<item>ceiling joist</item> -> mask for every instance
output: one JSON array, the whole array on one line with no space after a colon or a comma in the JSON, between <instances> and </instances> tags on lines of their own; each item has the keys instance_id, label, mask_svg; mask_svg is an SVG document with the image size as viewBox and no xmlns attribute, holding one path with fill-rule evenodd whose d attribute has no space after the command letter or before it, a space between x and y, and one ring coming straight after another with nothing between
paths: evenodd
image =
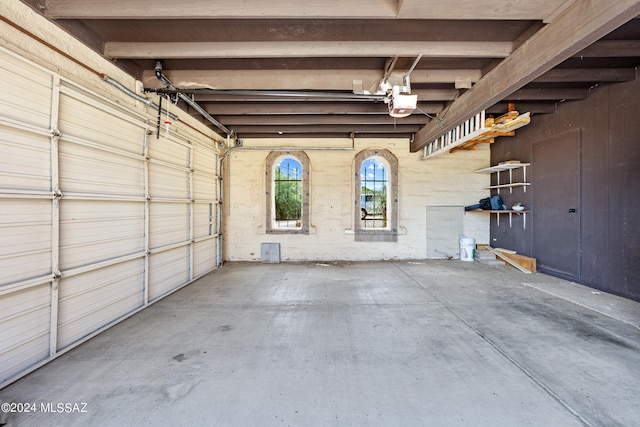
<instances>
[{"instance_id":1,"label":"ceiling joist","mask_svg":"<svg viewBox=\"0 0 640 427\"><path fill-rule=\"evenodd\" d=\"M117 59L136 58L140 59L205 58L274 58L297 57L351 57L392 56L396 55L414 57L420 55L433 58L443 57L456 58L505 58L512 52L513 42L453 41L252 41L250 42L109 42L105 44L104 55L109 58Z\"/></svg>"},{"instance_id":2,"label":"ceiling joist","mask_svg":"<svg viewBox=\"0 0 640 427\"><path fill-rule=\"evenodd\" d=\"M214 116L223 115L260 115L283 114L312 114L335 115L364 114L380 115L384 118L388 116L388 109L387 105L381 102L376 103L368 102L315 102L283 103L263 102L261 103L203 103L204 107L208 113ZM441 112L444 106L444 103L420 103L418 106L422 112L429 114L435 114Z\"/></svg>"},{"instance_id":3,"label":"ceiling joist","mask_svg":"<svg viewBox=\"0 0 640 427\"><path fill-rule=\"evenodd\" d=\"M310 19L319 18L344 19L354 18L377 19L483 19L493 20L504 19L510 20L521 19L546 19L563 4L564 0L511 1L497 0L486 0L482 2L471 0L450 0L446 2L426 2L422 0L368 0L365 6L361 0L318 0L311 2L297 2L293 8L290 3L277 0L263 0L259 2L230 2L226 0L185 0L178 2L171 0L155 0L151 8L148 0L129 0L122 2L121 7L114 7L112 2L105 0L46 0L45 15L55 19L201 19L273 18L277 17Z\"/></svg>"},{"instance_id":4,"label":"ceiling joist","mask_svg":"<svg viewBox=\"0 0 640 427\"><path fill-rule=\"evenodd\" d=\"M331 70L317 69L315 70L169 70L164 73L176 86L182 89L197 88L232 89L315 90L354 91L354 81L361 81L364 88L379 85L383 72L378 70ZM473 83L481 78L481 71L474 69L460 70L415 70L411 76L411 84L444 83L454 84L458 79L468 79ZM163 86L157 79L153 70L145 70L142 79L145 87L155 88ZM404 72L392 73L392 80L400 79Z\"/></svg>"}]
</instances>

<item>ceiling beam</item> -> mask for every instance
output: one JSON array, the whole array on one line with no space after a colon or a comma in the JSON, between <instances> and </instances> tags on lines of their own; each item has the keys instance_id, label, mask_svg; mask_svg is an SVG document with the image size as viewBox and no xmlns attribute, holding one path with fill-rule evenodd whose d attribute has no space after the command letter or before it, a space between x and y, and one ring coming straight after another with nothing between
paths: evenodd
<instances>
[{"instance_id":1,"label":"ceiling beam","mask_svg":"<svg viewBox=\"0 0 640 427\"><path fill-rule=\"evenodd\" d=\"M368 0L365 6L361 0L318 0L311 2L297 2L294 7L288 2L280 0L248 0L240 2L231 2L227 0L183 0L179 2L172 0L154 0L152 5L146 0L47 0L45 12L47 16L57 19L178 19L182 18L205 19L271 18L277 17L288 18L377 19L381 18L392 19L398 18L405 19L543 19L562 4L563 0L539 0L535 2L523 1L486 0L482 2L471 0L449 0L445 2L426 2L422 0Z\"/></svg>"},{"instance_id":2,"label":"ceiling beam","mask_svg":"<svg viewBox=\"0 0 640 427\"><path fill-rule=\"evenodd\" d=\"M622 82L635 80L637 71L633 68L601 68L595 69L591 68L579 69L574 69L556 68L547 72L533 80L534 83L565 82Z\"/></svg>"},{"instance_id":3,"label":"ceiling beam","mask_svg":"<svg viewBox=\"0 0 640 427\"><path fill-rule=\"evenodd\" d=\"M578 52L574 57L640 57L640 40L601 40Z\"/></svg>"},{"instance_id":4,"label":"ceiling beam","mask_svg":"<svg viewBox=\"0 0 640 427\"><path fill-rule=\"evenodd\" d=\"M218 93L216 94L197 94L197 102L298 102L302 101L307 102L327 102L326 99L311 96L307 98L298 96L286 96L268 97L264 96L247 94L248 95ZM411 94L418 95L418 102L433 101L452 101L457 97L458 91L454 89L413 89ZM364 98L361 100L351 99L347 102L370 102L372 101ZM547 99L561 99L557 97Z\"/></svg>"},{"instance_id":5,"label":"ceiling beam","mask_svg":"<svg viewBox=\"0 0 640 427\"><path fill-rule=\"evenodd\" d=\"M521 100L530 101L565 100L579 100L588 98L590 92L585 88L560 88L556 89L520 89L511 94L506 96L503 100L512 101L517 101Z\"/></svg>"},{"instance_id":6,"label":"ceiling beam","mask_svg":"<svg viewBox=\"0 0 640 427\"><path fill-rule=\"evenodd\" d=\"M557 112L557 104L561 101L552 102L546 101L548 102L519 102L515 104L516 110L519 112L524 113L528 112L534 114L547 114ZM510 103L504 102L500 102L486 109L486 113L491 114L503 114L508 112Z\"/></svg>"},{"instance_id":7,"label":"ceiling beam","mask_svg":"<svg viewBox=\"0 0 640 427\"><path fill-rule=\"evenodd\" d=\"M384 133L349 132L315 132L311 134L303 132L299 133L289 132L280 134L271 132L272 133L253 133L240 135L240 140L264 138L273 139L281 138L282 139L290 139L295 138L299 139L312 138L344 138L350 140L353 138L358 139L369 139L378 138L387 140L391 139L408 140L412 137L413 132L396 132L392 134Z\"/></svg>"},{"instance_id":8,"label":"ceiling beam","mask_svg":"<svg viewBox=\"0 0 640 427\"><path fill-rule=\"evenodd\" d=\"M543 74L549 70L639 14L640 10L640 0L584 0L573 4L551 23L540 30L518 48L449 106L440 120L433 120L417 133L411 147L412 152L418 151L443 134L454 128L468 118L489 107Z\"/></svg>"},{"instance_id":9,"label":"ceiling beam","mask_svg":"<svg viewBox=\"0 0 640 427\"><path fill-rule=\"evenodd\" d=\"M418 131L421 125L395 125L391 124L379 125L368 125L348 124L346 125L293 125L271 126L258 125L252 126L245 125L239 126L232 126L231 129L241 136L244 134L257 133L268 133L277 134L278 132L289 133L309 134L314 133L344 133L357 132L394 134L398 132L412 133Z\"/></svg>"},{"instance_id":10,"label":"ceiling beam","mask_svg":"<svg viewBox=\"0 0 640 427\"><path fill-rule=\"evenodd\" d=\"M459 58L505 58L512 52L513 46L511 42L461 41L253 41L249 42L106 42L104 48L104 55L109 58L118 59L141 59L232 58L275 58L298 57L361 57L412 56Z\"/></svg>"},{"instance_id":11,"label":"ceiling beam","mask_svg":"<svg viewBox=\"0 0 640 427\"><path fill-rule=\"evenodd\" d=\"M388 115L388 106L381 102L377 103L371 102L367 103L361 102L352 103L342 102L315 102L311 103L303 102L298 103L202 103L201 106L210 114L214 116L223 115L251 115L304 114L334 114L338 115L349 114L365 114ZM430 114L436 114L442 111L444 106L443 103L421 103L417 106L424 112Z\"/></svg>"},{"instance_id":12,"label":"ceiling beam","mask_svg":"<svg viewBox=\"0 0 640 427\"><path fill-rule=\"evenodd\" d=\"M398 13L399 18L419 17L423 18L436 15L446 17L445 19L502 19L506 20L515 19L546 19L550 12L558 8L564 0L560 1L554 0L520 1L510 1L486 0L481 2L470 0L429 1L419 0L402 0Z\"/></svg>"},{"instance_id":13,"label":"ceiling beam","mask_svg":"<svg viewBox=\"0 0 640 427\"><path fill-rule=\"evenodd\" d=\"M394 118L388 115L359 115L355 114L333 115L313 115L305 114L301 115L293 113L289 115L215 115L216 119L227 126L250 125L268 125L272 126L291 125L338 125L342 124L377 125L423 125L430 120L427 116L419 113L403 118Z\"/></svg>"},{"instance_id":14,"label":"ceiling beam","mask_svg":"<svg viewBox=\"0 0 640 427\"><path fill-rule=\"evenodd\" d=\"M383 75L381 70L331 70L317 69L315 70L164 70L165 76L172 81L175 86L182 89L199 88L226 89L271 90L337 90L353 92L354 82L359 81L362 87L367 88L378 85ZM481 71L474 69L453 69L449 70L415 70L411 75L411 84L430 83L448 83L453 84L459 80L478 81L481 77ZM142 77L143 85L148 88L160 88L164 86L158 80L153 70L145 70Z\"/></svg>"}]
</instances>

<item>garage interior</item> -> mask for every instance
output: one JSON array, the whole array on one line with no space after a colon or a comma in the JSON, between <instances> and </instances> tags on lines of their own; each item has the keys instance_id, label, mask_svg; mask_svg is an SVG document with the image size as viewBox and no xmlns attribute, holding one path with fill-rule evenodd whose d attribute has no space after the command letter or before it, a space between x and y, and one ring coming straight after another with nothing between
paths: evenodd
<instances>
[{"instance_id":1,"label":"garage interior","mask_svg":"<svg viewBox=\"0 0 640 427\"><path fill-rule=\"evenodd\" d=\"M149 425L166 421L181 425L392 425L633 425L638 416L640 263L640 80L640 1L571 0L426 2L417 0L323 1L300 5L271 1L221 2L10 0L0 4L0 237L0 398L5 402L89 402L87 414L7 413L7 422L22 425ZM500 195L497 208L470 209L481 200ZM483 254L496 249L506 263L484 262ZM518 270L524 260L533 273Z\"/></svg>"}]
</instances>

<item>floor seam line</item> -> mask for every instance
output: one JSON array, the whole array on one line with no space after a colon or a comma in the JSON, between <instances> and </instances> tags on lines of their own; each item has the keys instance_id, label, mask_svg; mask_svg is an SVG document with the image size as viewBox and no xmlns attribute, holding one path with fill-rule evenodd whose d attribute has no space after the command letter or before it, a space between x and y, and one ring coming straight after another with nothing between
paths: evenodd
<instances>
[{"instance_id":1,"label":"floor seam line","mask_svg":"<svg viewBox=\"0 0 640 427\"><path fill-rule=\"evenodd\" d=\"M593 307L578 302L554 293L552 292L538 287L533 284L529 283L522 282L522 285L529 287L561 299L581 307L621 322L640 330L640 325L635 324L623 319L613 316L612 314L601 311Z\"/></svg>"},{"instance_id":2,"label":"floor seam line","mask_svg":"<svg viewBox=\"0 0 640 427\"><path fill-rule=\"evenodd\" d=\"M532 373L525 368L484 334L465 320L446 304L438 299L434 294L430 292L417 280L395 263L392 264L414 283L430 295L462 323L477 335L499 354L514 366L533 382L573 415L586 426L591 427L596 427L581 415L545 384Z\"/></svg>"}]
</instances>

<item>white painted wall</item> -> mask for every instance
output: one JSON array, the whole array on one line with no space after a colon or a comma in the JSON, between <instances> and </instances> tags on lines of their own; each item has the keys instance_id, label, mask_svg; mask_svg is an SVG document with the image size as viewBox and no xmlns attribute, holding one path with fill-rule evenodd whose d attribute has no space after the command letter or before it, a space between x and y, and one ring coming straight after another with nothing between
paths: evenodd
<instances>
[{"instance_id":1,"label":"white painted wall","mask_svg":"<svg viewBox=\"0 0 640 427\"><path fill-rule=\"evenodd\" d=\"M488 191L482 188L488 184L488 176L473 172L489 165L489 151L487 147L447 154L428 160L422 160L422 153L409 153L409 141L398 139L356 139L353 146L351 139L313 140L246 140L243 148L228 153L224 168L225 191L224 222L225 240L224 251L226 260L259 261L261 243L280 243L282 261L378 260L383 259L423 259L427 257L426 222L426 206L458 206L460 210L488 195ZM399 240L394 243L355 242L352 233L354 212L354 157L361 150L373 147L390 150L399 160ZM266 203L265 160L270 151L268 147L286 147L300 146L309 148L306 152L310 160L311 231L309 235L265 234L265 215ZM462 215L464 235L475 238L477 243L489 243L489 221L487 213L467 213ZM341 147L347 150L322 150L310 149L320 147L334 148ZM452 243L456 247L459 239L456 234Z\"/></svg>"}]
</instances>

